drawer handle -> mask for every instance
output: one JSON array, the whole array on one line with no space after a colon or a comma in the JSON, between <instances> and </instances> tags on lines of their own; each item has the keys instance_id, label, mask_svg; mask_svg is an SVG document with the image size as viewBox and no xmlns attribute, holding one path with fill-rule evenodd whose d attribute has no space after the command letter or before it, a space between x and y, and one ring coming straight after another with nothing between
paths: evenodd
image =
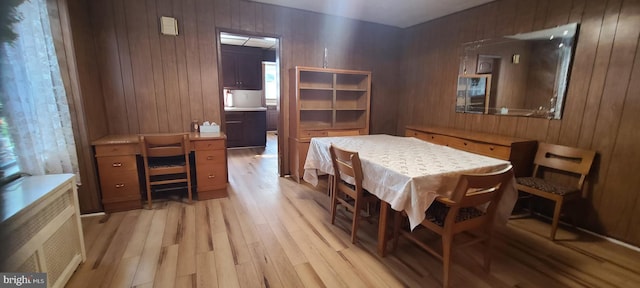
<instances>
[{"instance_id":1,"label":"drawer handle","mask_svg":"<svg viewBox=\"0 0 640 288\"><path fill-rule=\"evenodd\" d=\"M488 148L492 151L494 151L494 148L495 147L491 146Z\"/></svg>"},{"instance_id":2,"label":"drawer handle","mask_svg":"<svg viewBox=\"0 0 640 288\"><path fill-rule=\"evenodd\" d=\"M215 158L212 156L207 156L206 160L207 159L208 160L212 160Z\"/></svg>"},{"instance_id":3,"label":"drawer handle","mask_svg":"<svg viewBox=\"0 0 640 288\"><path fill-rule=\"evenodd\" d=\"M125 184L116 184L115 187L117 188L121 188L125 187Z\"/></svg>"},{"instance_id":4,"label":"drawer handle","mask_svg":"<svg viewBox=\"0 0 640 288\"><path fill-rule=\"evenodd\" d=\"M208 177L208 179L212 179L216 177L215 175L211 174L209 174Z\"/></svg>"},{"instance_id":5,"label":"drawer handle","mask_svg":"<svg viewBox=\"0 0 640 288\"><path fill-rule=\"evenodd\" d=\"M466 147L467 143L467 142L463 142L463 143Z\"/></svg>"},{"instance_id":6,"label":"drawer handle","mask_svg":"<svg viewBox=\"0 0 640 288\"><path fill-rule=\"evenodd\" d=\"M436 136L431 136L431 139L434 139L435 137Z\"/></svg>"},{"instance_id":7,"label":"drawer handle","mask_svg":"<svg viewBox=\"0 0 640 288\"><path fill-rule=\"evenodd\" d=\"M112 167L122 167L122 163L120 162L116 162L112 164Z\"/></svg>"}]
</instances>

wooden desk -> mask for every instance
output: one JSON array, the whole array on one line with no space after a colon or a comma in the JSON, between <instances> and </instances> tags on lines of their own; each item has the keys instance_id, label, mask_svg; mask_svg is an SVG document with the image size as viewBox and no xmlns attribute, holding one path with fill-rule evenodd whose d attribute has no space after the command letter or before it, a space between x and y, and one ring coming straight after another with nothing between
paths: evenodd
<instances>
[{"instance_id":1,"label":"wooden desk","mask_svg":"<svg viewBox=\"0 0 640 288\"><path fill-rule=\"evenodd\" d=\"M136 155L140 154L138 135L108 135L93 142L98 169L103 205L105 212L113 212L142 208L141 193L144 189L141 184L144 180L144 175ZM199 200L227 197L226 185L228 178L227 174L226 137L225 133L212 133L202 134L191 132L190 137L191 150L195 151L195 169L196 181L194 185L197 198Z\"/></svg>"},{"instance_id":2,"label":"wooden desk","mask_svg":"<svg viewBox=\"0 0 640 288\"><path fill-rule=\"evenodd\" d=\"M450 197L458 181L459 175L466 173L482 173L494 171L504 168L509 162L423 141L409 137L401 137L386 135L363 135L359 136L312 138L304 167L304 180L316 186L318 171L329 174L334 174L328 147L333 144L344 149L359 152L364 176L362 187L382 200L380 215L378 237L378 254L384 256L386 246L387 216L388 206L397 211L406 211L412 229L425 219L425 212L438 195ZM497 223L506 223L517 199L517 192L513 180L511 185L512 189L506 189L498 207L496 218Z\"/></svg>"}]
</instances>

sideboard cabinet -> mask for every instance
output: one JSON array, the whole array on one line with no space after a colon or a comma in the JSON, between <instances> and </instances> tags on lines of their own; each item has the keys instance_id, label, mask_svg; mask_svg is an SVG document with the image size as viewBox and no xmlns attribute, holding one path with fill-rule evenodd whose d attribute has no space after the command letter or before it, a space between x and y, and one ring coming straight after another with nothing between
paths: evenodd
<instances>
[{"instance_id":1,"label":"sideboard cabinet","mask_svg":"<svg viewBox=\"0 0 640 288\"><path fill-rule=\"evenodd\" d=\"M419 126L406 126L405 136L413 137L433 143L448 146L466 151L491 157L510 161L514 167L514 172L517 177L526 176L530 176L532 171L532 164L535 154L537 146L537 141L493 134L468 131L450 128Z\"/></svg>"}]
</instances>

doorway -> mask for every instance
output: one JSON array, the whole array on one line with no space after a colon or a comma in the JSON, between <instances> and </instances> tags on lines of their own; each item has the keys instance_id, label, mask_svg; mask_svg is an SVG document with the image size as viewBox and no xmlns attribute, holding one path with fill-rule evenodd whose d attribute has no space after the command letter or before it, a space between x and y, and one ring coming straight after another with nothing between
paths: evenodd
<instances>
[{"instance_id":1,"label":"doorway","mask_svg":"<svg viewBox=\"0 0 640 288\"><path fill-rule=\"evenodd\" d=\"M282 166L280 156L281 144L278 140L280 134L279 127L281 87L280 66L280 40L278 36L237 31L218 30L218 56L219 62L220 104L224 108L221 118L221 126L227 137L228 148L239 149L250 148L265 154L272 153L275 149L275 155L267 156L278 158L277 173L281 176Z\"/></svg>"}]
</instances>

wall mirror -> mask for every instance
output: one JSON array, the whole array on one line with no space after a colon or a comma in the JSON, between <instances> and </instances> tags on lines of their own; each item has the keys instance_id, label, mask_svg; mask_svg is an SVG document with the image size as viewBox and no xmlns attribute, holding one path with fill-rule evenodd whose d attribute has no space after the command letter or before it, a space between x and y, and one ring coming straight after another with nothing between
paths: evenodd
<instances>
[{"instance_id":1,"label":"wall mirror","mask_svg":"<svg viewBox=\"0 0 640 288\"><path fill-rule=\"evenodd\" d=\"M498 39L483 40L463 44L456 96L456 112L474 113L517 116L540 117L552 119L560 119L569 79L569 75L578 29L577 22L553 28L532 32L506 36Z\"/></svg>"}]
</instances>

